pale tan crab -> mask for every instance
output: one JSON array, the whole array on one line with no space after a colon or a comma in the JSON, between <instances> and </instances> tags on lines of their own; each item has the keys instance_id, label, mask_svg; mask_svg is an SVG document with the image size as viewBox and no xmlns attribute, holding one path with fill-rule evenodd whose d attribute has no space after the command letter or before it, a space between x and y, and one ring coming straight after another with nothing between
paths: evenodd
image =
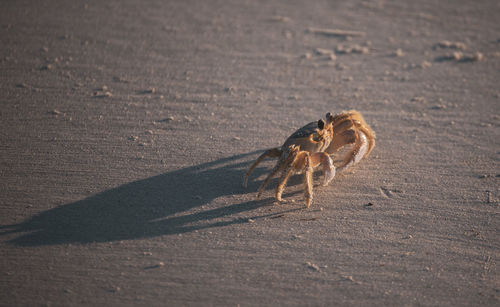
<instances>
[{"instance_id":1,"label":"pale tan crab","mask_svg":"<svg viewBox=\"0 0 500 307\"><path fill-rule=\"evenodd\" d=\"M285 186L290 176L295 172L306 171L304 176L306 207L310 206L313 198L312 183L312 177L313 169L319 166L323 167L324 178L323 185L326 186L335 177L336 169L330 155L347 145L353 145L337 170L342 171L357 163L364 157L369 155L375 144L375 134L365 121L359 112L351 110L333 116L329 113L326 114L326 120L320 120L316 122L312 122L294 132L281 147L273 148L266 151L252 164L244 177L243 186L247 186L248 177L258 164L267 157L279 159L276 165L260 186L258 193L259 198L265 187L276 173L282 171L282 175L274 195L279 203Z\"/></svg>"}]
</instances>

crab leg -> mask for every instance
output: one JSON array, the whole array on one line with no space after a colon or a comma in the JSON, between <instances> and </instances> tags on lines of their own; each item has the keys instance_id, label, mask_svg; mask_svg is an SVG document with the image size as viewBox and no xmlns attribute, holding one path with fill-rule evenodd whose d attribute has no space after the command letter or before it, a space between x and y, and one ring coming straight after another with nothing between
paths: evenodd
<instances>
[{"instance_id":1,"label":"crab leg","mask_svg":"<svg viewBox=\"0 0 500 307\"><path fill-rule=\"evenodd\" d=\"M280 148L273 148L266 151L258 157L258 158L250 167L245 175L243 183L243 187L247 188L247 184L248 178L252 172L257 166L259 164L267 157L273 158L281 156L282 152Z\"/></svg>"},{"instance_id":2,"label":"crab leg","mask_svg":"<svg viewBox=\"0 0 500 307\"><path fill-rule=\"evenodd\" d=\"M297 159L297 156L292 163L293 164L289 165L283 173L279 183L276 189L276 199L279 203L282 199L282 194L287 182L289 178L292 174L295 169L295 163Z\"/></svg>"},{"instance_id":3,"label":"crab leg","mask_svg":"<svg viewBox=\"0 0 500 307\"><path fill-rule=\"evenodd\" d=\"M260 198L263 192L265 187L273 177L273 176L281 170L282 170L286 160L285 161L281 160L279 160L276 165L271 172L266 178L260 187L258 191L258 195L257 198Z\"/></svg>"},{"instance_id":4,"label":"crab leg","mask_svg":"<svg viewBox=\"0 0 500 307\"><path fill-rule=\"evenodd\" d=\"M276 197L277 201L281 201L282 199L282 194L287 182L294 171L297 171L304 168L305 159L307 155L307 153L305 152L301 152L294 156L292 161L288 163L287 167L283 173L279 183L276 189Z\"/></svg>"},{"instance_id":5,"label":"crab leg","mask_svg":"<svg viewBox=\"0 0 500 307\"><path fill-rule=\"evenodd\" d=\"M327 153L323 152L315 153L311 155L306 152L300 152L295 158L288 166L284 171L276 190L276 197L277 201L281 201L283 191L291 175L296 171L306 168L306 163L309 163L310 167L313 169L319 165L323 166L324 177L324 181L323 185L326 186L334 178L335 174L335 168L332 161L331 157ZM312 186L312 180L311 182L311 188Z\"/></svg>"},{"instance_id":6,"label":"crab leg","mask_svg":"<svg viewBox=\"0 0 500 307\"><path fill-rule=\"evenodd\" d=\"M313 186L312 177L313 171L312 162L309 154L307 154L305 161L305 185L305 189L306 207L309 208L312 202L313 198Z\"/></svg>"},{"instance_id":7,"label":"crab leg","mask_svg":"<svg viewBox=\"0 0 500 307\"><path fill-rule=\"evenodd\" d=\"M312 164L313 167L317 167L317 166L322 164L324 177L323 186L327 186L332 179L334 178L336 171L335 167L331 158L326 152L316 152L318 153L314 153L310 156Z\"/></svg>"}]
</instances>

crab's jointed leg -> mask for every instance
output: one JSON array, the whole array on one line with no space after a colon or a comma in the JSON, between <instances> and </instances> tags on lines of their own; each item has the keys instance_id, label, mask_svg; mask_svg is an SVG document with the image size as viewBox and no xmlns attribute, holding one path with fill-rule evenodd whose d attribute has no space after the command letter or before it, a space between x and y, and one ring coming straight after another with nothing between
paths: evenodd
<instances>
[{"instance_id":1,"label":"crab's jointed leg","mask_svg":"<svg viewBox=\"0 0 500 307\"><path fill-rule=\"evenodd\" d=\"M311 159L309 154L307 154L305 161L305 185L305 189L306 207L309 208L312 202L313 198L313 179L312 181L313 169Z\"/></svg>"},{"instance_id":2,"label":"crab's jointed leg","mask_svg":"<svg viewBox=\"0 0 500 307\"><path fill-rule=\"evenodd\" d=\"M243 187L247 188L247 182L249 177L252 172L257 166L259 164L267 157L273 158L280 157L282 153L281 149L279 148L273 148L266 151L258 157L256 161L252 164L245 175L243 183Z\"/></svg>"},{"instance_id":3,"label":"crab's jointed leg","mask_svg":"<svg viewBox=\"0 0 500 307\"><path fill-rule=\"evenodd\" d=\"M269 175L268 175L264 181L261 185L258 191L258 195L257 198L260 198L264 190L264 189L276 173L277 173L283 169L286 164L286 162L289 160L282 160L280 159Z\"/></svg>"},{"instance_id":4,"label":"crab's jointed leg","mask_svg":"<svg viewBox=\"0 0 500 307\"><path fill-rule=\"evenodd\" d=\"M323 168L324 180L322 185L326 187L333 178L334 178L336 171L335 167L331 158L326 152L318 152L310 155L311 163L314 168L318 166L318 165L322 165Z\"/></svg>"},{"instance_id":5,"label":"crab's jointed leg","mask_svg":"<svg viewBox=\"0 0 500 307\"><path fill-rule=\"evenodd\" d=\"M276 198L278 202L282 200L281 196L288 180L292 174L296 171L301 171L304 167L304 160L307 153L304 151L298 152L298 147L292 146L289 148L291 149L290 154L287 158L284 165L284 170L281 177L276 189Z\"/></svg>"},{"instance_id":6,"label":"crab's jointed leg","mask_svg":"<svg viewBox=\"0 0 500 307\"><path fill-rule=\"evenodd\" d=\"M293 160L291 164L289 164L283 173L278 185L277 185L275 198L278 202L282 201L282 194L287 182L289 178L294 172L296 169L297 159L298 161L297 155L294 160Z\"/></svg>"},{"instance_id":7,"label":"crab's jointed leg","mask_svg":"<svg viewBox=\"0 0 500 307\"><path fill-rule=\"evenodd\" d=\"M291 162L285 164L287 166L276 189L276 197L277 201L281 201L283 191L291 175L296 171L305 170L304 179L304 189L306 201L306 206L309 207L313 198L313 178L312 180L313 169L319 165L322 165L325 177L325 184L328 184L335 175L335 168L331 159L327 153L321 152L312 154L302 151L295 156Z\"/></svg>"}]
</instances>

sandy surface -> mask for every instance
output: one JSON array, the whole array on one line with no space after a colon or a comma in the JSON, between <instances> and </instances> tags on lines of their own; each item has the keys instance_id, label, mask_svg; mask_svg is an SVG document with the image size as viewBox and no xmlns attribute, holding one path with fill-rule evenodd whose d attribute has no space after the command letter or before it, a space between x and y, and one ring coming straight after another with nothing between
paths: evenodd
<instances>
[{"instance_id":1,"label":"sandy surface","mask_svg":"<svg viewBox=\"0 0 500 307\"><path fill-rule=\"evenodd\" d=\"M139 305L242 305L381 305L498 306L500 302L500 25L499 1L351 1L13 1L0 3L0 306ZM265 149L280 145L295 129L325 114L357 108L377 133L377 144L370 157L348 172L338 175L328 187L315 187L315 200L311 208L304 210L301 177L293 176L283 204L275 205L270 186L262 200L255 200L257 188L274 163L269 161L255 172L247 190L240 186L245 169ZM332 35L323 29L353 31L348 35Z\"/></svg>"}]
</instances>

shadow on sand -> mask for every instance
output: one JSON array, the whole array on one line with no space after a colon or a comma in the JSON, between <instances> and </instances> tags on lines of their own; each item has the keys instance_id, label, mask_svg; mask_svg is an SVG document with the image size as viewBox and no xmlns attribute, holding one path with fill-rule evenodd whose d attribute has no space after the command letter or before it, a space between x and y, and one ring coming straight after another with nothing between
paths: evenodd
<instances>
[{"instance_id":1,"label":"shadow on sand","mask_svg":"<svg viewBox=\"0 0 500 307\"><path fill-rule=\"evenodd\" d=\"M0 235L19 233L19 237L12 239L10 243L23 246L33 246L74 243L104 242L152 237L163 235L189 232L193 230L247 222L248 220L236 217L227 219L223 222L211 221L216 218L227 217L255 209L265 204L272 204L273 199L255 200L210 209L201 207L219 197L254 192L256 188L253 184L247 190L241 187L242 177L250 162L241 159L258 152L250 152L207 163L185 168L120 186L81 200L54 208L41 213L20 224L4 226L0 226ZM255 170L253 178L262 174L265 170L261 168ZM182 213L191 209L195 211L183 215Z\"/></svg>"}]
</instances>

